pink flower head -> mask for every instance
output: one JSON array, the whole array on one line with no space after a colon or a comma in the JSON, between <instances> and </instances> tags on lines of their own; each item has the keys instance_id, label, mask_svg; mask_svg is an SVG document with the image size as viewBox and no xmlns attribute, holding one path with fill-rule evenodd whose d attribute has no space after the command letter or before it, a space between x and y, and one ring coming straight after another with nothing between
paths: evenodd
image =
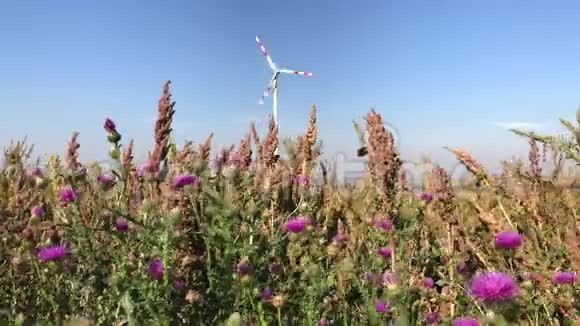
<instances>
[{"instance_id":1,"label":"pink flower head","mask_svg":"<svg viewBox=\"0 0 580 326\"><path fill-rule=\"evenodd\" d=\"M61 204L66 205L73 202L76 198L76 195L74 190L71 185L67 185L63 187L62 187L59 194L59 197Z\"/></svg>"},{"instance_id":2,"label":"pink flower head","mask_svg":"<svg viewBox=\"0 0 580 326\"><path fill-rule=\"evenodd\" d=\"M441 320L441 319L438 313L432 312L430 313L428 313L424 318L425 323L429 325L431 325L438 324Z\"/></svg>"},{"instance_id":3,"label":"pink flower head","mask_svg":"<svg viewBox=\"0 0 580 326\"><path fill-rule=\"evenodd\" d=\"M186 186L193 185L197 185L201 182L200 181L198 177L187 174L183 174L181 175L175 176L172 183L173 187L177 189L181 189L185 187Z\"/></svg>"},{"instance_id":4,"label":"pink flower head","mask_svg":"<svg viewBox=\"0 0 580 326\"><path fill-rule=\"evenodd\" d=\"M347 239L346 235L340 232L333 237L333 242L337 244L341 244L347 240Z\"/></svg>"},{"instance_id":5,"label":"pink flower head","mask_svg":"<svg viewBox=\"0 0 580 326\"><path fill-rule=\"evenodd\" d=\"M392 222L388 219L375 219L374 224L377 227L382 229L387 232L392 230L393 226Z\"/></svg>"},{"instance_id":6,"label":"pink flower head","mask_svg":"<svg viewBox=\"0 0 580 326\"><path fill-rule=\"evenodd\" d=\"M395 273L391 271L387 270L383 273L383 274L380 280L379 279L380 283L383 287L391 288L395 288L397 287L399 283L399 279Z\"/></svg>"},{"instance_id":7,"label":"pink flower head","mask_svg":"<svg viewBox=\"0 0 580 326\"><path fill-rule=\"evenodd\" d=\"M519 289L518 286L511 276L507 274L499 272L488 272L476 276L472 281L470 288L472 295L483 303L490 304L500 302L508 301L516 298L519 293Z\"/></svg>"},{"instance_id":8,"label":"pink flower head","mask_svg":"<svg viewBox=\"0 0 580 326\"><path fill-rule=\"evenodd\" d=\"M506 232L501 232L495 235L495 243L497 248L508 249L513 249L521 246L522 244L522 236L519 234L515 232L505 231Z\"/></svg>"},{"instance_id":9,"label":"pink flower head","mask_svg":"<svg viewBox=\"0 0 580 326\"><path fill-rule=\"evenodd\" d=\"M454 320L452 325L455 326L480 326L479 322L475 319L469 318L459 318Z\"/></svg>"},{"instance_id":10,"label":"pink flower head","mask_svg":"<svg viewBox=\"0 0 580 326\"><path fill-rule=\"evenodd\" d=\"M269 287L266 287L260 292L260 296L263 301L268 301L272 299L274 295L273 294L273 293Z\"/></svg>"},{"instance_id":11,"label":"pink flower head","mask_svg":"<svg viewBox=\"0 0 580 326\"><path fill-rule=\"evenodd\" d=\"M103 188L107 189L114 185L115 181L113 177L114 176L103 174L98 176L97 177L97 181Z\"/></svg>"},{"instance_id":12,"label":"pink flower head","mask_svg":"<svg viewBox=\"0 0 580 326\"><path fill-rule=\"evenodd\" d=\"M172 281L172 286L176 289L178 290L183 288L185 284L183 280L176 278L175 277Z\"/></svg>"},{"instance_id":13,"label":"pink flower head","mask_svg":"<svg viewBox=\"0 0 580 326\"><path fill-rule=\"evenodd\" d=\"M251 270L251 268L248 262L246 261L242 261L238 263L236 267L236 273L241 277L249 274Z\"/></svg>"},{"instance_id":14,"label":"pink flower head","mask_svg":"<svg viewBox=\"0 0 580 326\"><path fill-rule=\"evenodd\" d=\"M120 218L118 218L115 223L115 224L117 231L123 233L128 231L129 227L127 220Z\"/></svg>"},{"instance_id":15,"label":"pink flower head","mask_svg":"<svg viewBox=\"0 0 580 326\"><path fill-rule=\"evenodd\" d=\"M432 289L434 287L435 283L433 279L429 277L428 277L424 279L424 287L430 289Z\"/></svg>"},{"instance_id":16,"label":"pink flower head","mask_svg":"<svg viewBox=\"0 0 580 326\"><path fill-rule=\"evenodd\" d=\"M159 171L159 166L150 160L148 160L142 164L138 169L138 175L142 177L152 177L156 176Z\"/></svg>"},{"instance_id":17,"label":"pink flower head","mask_svg":"<svg viewBox=\"0 0 580 326\"><path fill-rule=\"evenodd\" d=\"M158 259L154 259L149 263L148 268L148 273L151 278L157 280L162 280L164 275L164 267L162 261Z\"/></svg>"},{"instance_id":18,"label":"pink flower head","mask_svg":"<svg viewBox=\"0 0 580 326\"><path fill-rule=\"evenodd\" d=\"M300 174L302 175L297 175L295 179L297 184L301 186L305 186L309 184L310 183L310 179L309 176Z\"/></svg>"},{"instance_id":19,"label":"pink flower head","mask_svg":"<svg viewBox=\"0 0 580 326\"><path fill-rule=\"evenodd\" d=\"M574 273L570 272L556 272L552 279L552 282L559 285L564 284L573 284L576 280L576 276Z\"/></svg>"},{"instance_id":20,"label":"pink flower head","mask_svg":"<svg viewBox=\"0 0 580 326\"><path fill-rule=\"evenodd\" d=\"M389 311L390 309L390 305L384 301L378 300L375 302L375 308L376 312L381 313L385 313Z\"/></svg>"},{"instance_id":21,"label":"pink flower head","mask_svg":"<svg viewBox=\"0 0 580 326\"><path fill-rule=\"evenodd\" d=\"M40 205L36 206L31 209L31 215L36 217L40 217L44 216L45 212L44 208Z\"/></svg>"},{"instance_id":22,"label":"pink flower head","mask_svg":"<svg viewBox=\"0 0 580 326\"><path fill-rule=\"evenodd\" d=\"M234 152L230 157L229 160L229 164L234 167L240 167L242 162L240 154L238 152Z\"/></svg>"},{"instance_id":23,"label":"pink flower head","mask_svg":"<svg viewBox=\"0 0 580 326\"><path fill-rule=\"evenodd\" d=\"M386 259L390 258L392 254L392 250L390 248L386 247L381 247L377 249L377 253L382 257Z\"/></svg>"},{"instance_id":24,"label":"pink flower head","mask_svg":"<svg viewBox=\"0 0 580 326\"><path fill-rule=\"evenodd\" d=\"M39 260L44 262L51 261L59 260L64 258L69 254L69 250L65 246L59 245L55 245L57 246L50 246L41 248L38 253L37 256Z\"/></svg>"},{"instance_id":25,"label":"pink flower head","mask_svg":"<svg viewBox=\"0 0 580 326\"><path fill-rule=\"evenodd\" d=\"M289 232L294 233L298 233L303 232L310 223L310 220L306 217L302 216L298 216L286 222L286 230Z\"/></svg>"},{"instance_id":26,"label":"pink flower head","mask_svg":"<svg viewBox=\"0 0 580 326\"><path fill-rule=\"evenodd\" d=\"M428 192L423 192L420 197L420 198L428 204L429 203L433 200L433 194Z\"/></svg>"}]
</instances>

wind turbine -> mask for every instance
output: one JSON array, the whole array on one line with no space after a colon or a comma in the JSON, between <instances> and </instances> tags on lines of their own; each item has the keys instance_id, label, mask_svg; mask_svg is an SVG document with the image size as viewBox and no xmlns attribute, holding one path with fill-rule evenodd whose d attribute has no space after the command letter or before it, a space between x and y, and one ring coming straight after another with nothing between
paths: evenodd
<instances>
[{"instance_id":1,"label":"wind turbine","mask_svg":"<svg viewBox=\"0 0 580 326\"><path fill-rule=\"evenodd\" d=\"M296 71L288 69L279 69L275 63L274 63L263 44L261 41L259 36L256 36L256 41L259 47L267 61L269 66L272 71L272 77L270 81L267 86L267 88L263 95L260 99L260 104L264 104L264 100L268 95L272 95L273 101L273 117L275 125L279 131L278 110L278 81L280 74L284 73L286 74L308 76L312 76L313 74L309 72ZM278 148L277 146L275 153L278 156Z\"/></svg>"}]
</instances>

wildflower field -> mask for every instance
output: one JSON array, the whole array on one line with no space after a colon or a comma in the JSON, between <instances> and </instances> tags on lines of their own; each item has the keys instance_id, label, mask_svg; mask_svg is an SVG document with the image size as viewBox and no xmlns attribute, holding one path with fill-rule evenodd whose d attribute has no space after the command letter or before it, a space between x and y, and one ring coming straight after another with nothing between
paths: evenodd
<instances>
[{"instance_id":1,"label":"wildflower field","mask_svg":"<svg viewBox=\"0 0 580 326\"><path fill-rule=\"evenodd\" d=\"M330 168L320 159L322 149L317 138L316 107L305 121L305 134L281 142L273 122L262 135L252 125L236 146L212 152L211 137L195 146L192 141L179 146L170 139L174 107L167 81L160 98L154 133L155 145L146 164L138 166L133 159L133 141L122 138L123 127L108 119L104 122L103 141L110 143L109 156L118 163L112 171L102 171L98 165L82 165L78 159L79 135L74 132L63 157L53 156L45 167L31 157L31 147L24 142L13 143L4 153L6 163L0 173L0 317L6 325L460 325L577 325L580 321L580 236L578 174L565 173L564 162L577 167L580 161L580 110L576 122L560 121L570 133L560 136L545 136L516 131L505 137L522 137L530 141L529 160L504 164L502 173L493 176L464 149L448 150L472 174L472 182L460 190L452 186L448 171L437 166L426 172L418 189L409 183L391 132L385 128L381 115L371 109L362 124L356 124L352 136L359 136L362 146L351 151L368 159L366 178L353 185L337 185ZM279 159L274 152L279 144L283 155Z\"/></svg>"}]
</instances>

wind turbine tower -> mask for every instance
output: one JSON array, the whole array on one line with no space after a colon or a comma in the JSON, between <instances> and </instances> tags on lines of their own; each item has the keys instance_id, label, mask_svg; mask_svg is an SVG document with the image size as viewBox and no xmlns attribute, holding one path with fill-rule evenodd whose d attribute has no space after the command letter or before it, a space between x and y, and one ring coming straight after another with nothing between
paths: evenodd
<instances>
[{"instance_id":1,"label":"wind turbine tower","mask_svg":"<svg viewBox=\"0 0 580 326\"><path fill-rule=\"evenodd\" d=\"M279 78L281 74L286 74L306 76L313 76L313 74L309 72L305 72L292 70L288 69L281 69L274 63L259 36L256 36L256 41L260 49L267 61L270 68L272 72L272 76L263 95L260 99L260 104L263 104L266 96L272 95L273 103L273 117L275 125L280 130L279 126L278 113L278 85ZM276 148L275 154L278 155L278 148Z\"/></svg>"}]
</instances>

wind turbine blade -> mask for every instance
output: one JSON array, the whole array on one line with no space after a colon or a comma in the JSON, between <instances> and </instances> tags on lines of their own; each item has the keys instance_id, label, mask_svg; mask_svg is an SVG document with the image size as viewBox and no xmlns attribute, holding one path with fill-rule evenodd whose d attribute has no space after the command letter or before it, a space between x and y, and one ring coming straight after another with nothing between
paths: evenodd
<instances>
[{"instance_id":1,"label":"wind turbine blade","mask_svg":"<svg viewBox=\"0 0 580 326\"><path fill-rule=\"evenodd\" d=\"M256 36L256 42L257 42L260 49L268 62L268 63L270 67L273 71L277 71L276 66L269 55L265 47L258 36Z\"/></svg>"},{"instance_id":2,"label":"wind turbine blade","mask_svg":"<svg viewBox=\"0 0 580 326\"><path fill-rule=\"evenodd\" d=\"M296 75L311 76L313 76L313 73L309 72L305 72L297 71L286 69L280 69L279 72L284 73Z\"/></svg>"}]
</instances>

